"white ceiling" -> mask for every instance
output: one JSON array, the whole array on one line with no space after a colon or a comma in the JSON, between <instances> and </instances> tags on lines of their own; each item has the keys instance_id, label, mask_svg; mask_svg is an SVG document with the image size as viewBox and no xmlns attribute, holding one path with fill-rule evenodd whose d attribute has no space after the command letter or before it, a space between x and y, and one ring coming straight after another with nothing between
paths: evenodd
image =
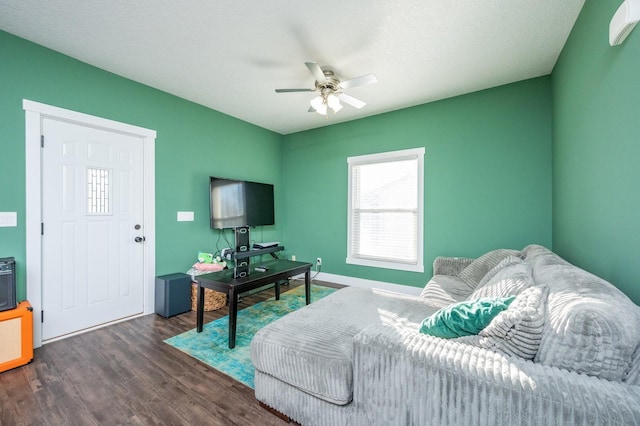
<instances>
[{"instance_id":1,"label":"white ceiling","mask_svg":"<svg viewBox=\"0 0 640 426\"><path fill-rule=\"evenodd\" d=\"M330 125L548 74L553 68L585 0L381 0L319 1L297 0L109 0L0 0L0 29L55 50L92 65L282 134ZM368 103L360 110L347 106L327 118L307 111L314 93L274 93L275 88L312 88L315 80L304 64L307 60L333 70L342 81L369 73L375 73L379 83L349 89L347 93Z\"/></svg>"}]
</instances>

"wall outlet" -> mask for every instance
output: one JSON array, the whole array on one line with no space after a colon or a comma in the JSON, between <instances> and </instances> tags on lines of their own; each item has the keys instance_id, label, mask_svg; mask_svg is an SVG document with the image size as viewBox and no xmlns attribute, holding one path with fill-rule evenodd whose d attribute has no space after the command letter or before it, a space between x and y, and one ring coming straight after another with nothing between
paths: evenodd
<instances>
[{"instance_id":1,"label":"wall outlet","mask_svg":"<svg viewBox=\"0 0 640 426\"><path fill-rule=\"evenodd\" d=\"M318 257L316 262L316 266L322 266L322 259L319 257Z\"/></svg>"}]
</instances>

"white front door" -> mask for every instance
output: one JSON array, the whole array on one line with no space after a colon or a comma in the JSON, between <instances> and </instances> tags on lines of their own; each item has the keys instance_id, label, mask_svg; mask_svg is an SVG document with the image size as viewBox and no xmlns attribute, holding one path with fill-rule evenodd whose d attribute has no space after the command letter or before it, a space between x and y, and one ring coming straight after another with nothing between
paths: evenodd
<instances>
[{"instance_id":1,"label":"white front door","mask_svg":"<svg viewBox=\"0 0 640 426\"><path fill-rule=\"evenodd\" d=\"M142 313L144 308L144 300L143 145L143 138L129 134L43 117L42 128L44 140L42 151L42 340L47 340Z\"/></svg>"}]
</instances>

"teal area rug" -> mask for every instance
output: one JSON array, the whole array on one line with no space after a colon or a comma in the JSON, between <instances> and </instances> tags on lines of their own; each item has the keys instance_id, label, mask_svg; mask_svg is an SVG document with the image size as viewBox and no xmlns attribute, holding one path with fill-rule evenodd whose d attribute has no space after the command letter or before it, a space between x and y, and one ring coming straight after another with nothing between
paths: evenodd
<instances>
[{"instance_id":1,"label":"teal area rug","mask_svg":"<svg viewBox=\"0 0 640 426\"><path fill-rule=\"evenodd\" d=\"M165 340L164 342L205 363L250 387L254 389L254 370L250 354L250 342L257 331L266 325L287 314L305 306L304 284L281 294L279 302L272 298L248 307L238 311L236 333L236 345L234 349L228 349L228 334L229 316L224 317L212 322L204 324L202 333L198 333L193 329L181 334ZM311 303L335 291L335 289L321 286L311 285Z\"/></svg>"}]
</instances>

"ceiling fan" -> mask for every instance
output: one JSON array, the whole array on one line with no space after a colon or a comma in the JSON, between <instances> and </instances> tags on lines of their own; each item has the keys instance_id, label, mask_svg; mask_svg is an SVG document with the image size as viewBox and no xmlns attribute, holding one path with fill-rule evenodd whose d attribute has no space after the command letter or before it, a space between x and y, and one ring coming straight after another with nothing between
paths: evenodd
<instances>
[{"instance_id":1,"label":"ceiling fan","mask_svg":"<svg viewBox=\"0 0 640 426\"><path fill-rule=\"evenodd\" d=\"M322 70L320 66L314 62L304 62L309 70L316 79L314 88L310 89L276 89L275 93L302 92L319 92L319 95L310 101L311 106L308 111L311 112L316 112L322 115L327 115L328 108L331 108L334 112L338 112L343 107L340 101L359 109L366 105L366 103L343 92L343 90L363 85L370 84L377 82L377 77L373 74L368 74L341 82L335 75L332 70Z\"/></svg>"}]
</instances>

